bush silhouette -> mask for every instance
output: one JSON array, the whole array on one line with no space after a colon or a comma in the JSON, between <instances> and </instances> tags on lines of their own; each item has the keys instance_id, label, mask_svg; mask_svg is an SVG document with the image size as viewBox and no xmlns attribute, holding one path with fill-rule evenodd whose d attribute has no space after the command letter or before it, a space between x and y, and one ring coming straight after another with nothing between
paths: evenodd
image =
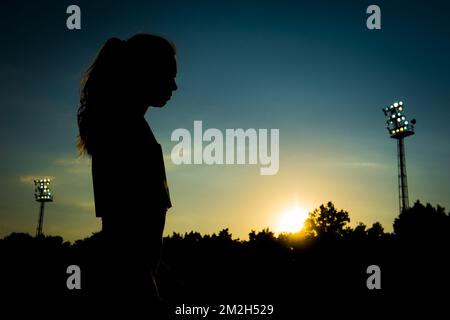
<instances>
[{"instance_id":1,"label":"bush silhouette","mask_svg":"<svg viewBox=\"0 0 450 320\"><path fill-rule=\"evenodd\" d=\"M183 304L268 303L277 305L278 314L270 319L290 319L293 315L298 316L298 305L306 306L303 312L317 310L337 316L347 316L341 306L347 303L376 305L380 310L399 297L431 297L450 284L448 272L450 265L446 258L448 251L450 229L449 216L442 207L423 206L419 201L395 219L393 234L386 233L381 223L375 222L370 228L361 222L353 228L349 226L350 218L348 212L336 209L333 203L329 202L312 212L302 231L296 234L282 233L277 236L267 228L260 231L251 230L248 240L233 239L228 227L215 234L207 235L194 231L183 234L175 233L164 238L163 255L164 261L160 269L161 294L170 307ZM60 237L33 237L26 234L13 233L0 241L2 288L18 301L24 301L41 298L54 304L71 305L76 302L77 307L81 310L91 303L98 304L100 299L90 290L102 270L98 253L102 245L102 233L100 232L70 245ZM67 265L78 264L82 271L82 290L78 292L68 291L65 286ZM380 266L382 273L382 290L378 294L367 289L365 282L368 276L365 269L372 264ZM328 308L322 310L324 303Z\"/></svg>"},{"instance_id":2,"label":"bush silhouette","mask_svg":"<svg viewBox=\"0 0 450 320\"><path fill-rule=\"evenodd\" d=\"M435 208L428 203L424 206L420 201L416 201L412 207L403 211L394 222L394 233L401 238L406 239L412 239L424 241L449 239L450 221L449 215L445 213L445 209L439 205Z\"/></svg>"}]
</instances>

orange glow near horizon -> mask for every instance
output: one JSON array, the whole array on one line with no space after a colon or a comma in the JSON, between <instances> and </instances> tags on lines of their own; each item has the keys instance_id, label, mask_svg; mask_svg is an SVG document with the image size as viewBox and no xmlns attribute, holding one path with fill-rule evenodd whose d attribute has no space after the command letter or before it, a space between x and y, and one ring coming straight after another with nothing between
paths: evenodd
<instances>
[{"instance_id":1,"label":"orange glow near horizon","mask_svg":"<svg viewBox=\"0 0 450 320\"><path fill-rule=\"evenodd\" d=\"M300 231L303 227L304 223L308 217L308 212L297 205L294 205L281 213L278 219L277 233L285 232L290 233L295 233Z\"/></svg>"}]
</instances>

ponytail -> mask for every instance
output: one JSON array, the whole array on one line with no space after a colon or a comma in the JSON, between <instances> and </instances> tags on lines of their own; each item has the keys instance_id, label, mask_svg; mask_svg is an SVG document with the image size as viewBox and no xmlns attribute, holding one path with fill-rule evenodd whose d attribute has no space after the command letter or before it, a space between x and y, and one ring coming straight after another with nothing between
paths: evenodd
<instances>
[{"instance_id":1,"label":"ponytail","mask_svg":"<svg viewBox=\"0 0 450 320\"><path fill-rule=\"evenodd\" d=\"M96 139L100 131L99 126L105 124L114 117L118 119L126 113L133 112L132 107L125 110L124 106L136 95L140 95L136 91L137 85L134 81L139 78L143 63L158 66L164 58L175 56L175 46L162 37L148 34L138 34L125 41L115 37L109 38L102 47L91 65L84 74L80 92L80 105L78 109L77 118L79 133L77 139L77 148L80 155L87 154L92 155L92 151L95 149Z\"/></svg>"},{"instance_id":2,"label":"ponytail","mask_svg":"<svg viewBox=\"0 0 450 320\"><path fill-rule=\"evenodd\" d=\"M79 133L77 141L77 147L80 156L87 153L91 155L91 151L94 147L94 141L92 133L95 118L99 118L101 111L101 105L108 102L103 98L113 93L120 89L120 78L124 77L125 65L124 67L125 55L125 48L126 42L116 37L112 37L107 40L98 53L94 61L84 74L82 82L82 86L80 94L80 104L77 115L77 121L79 129Z\"/></svg>"}]
</instances>

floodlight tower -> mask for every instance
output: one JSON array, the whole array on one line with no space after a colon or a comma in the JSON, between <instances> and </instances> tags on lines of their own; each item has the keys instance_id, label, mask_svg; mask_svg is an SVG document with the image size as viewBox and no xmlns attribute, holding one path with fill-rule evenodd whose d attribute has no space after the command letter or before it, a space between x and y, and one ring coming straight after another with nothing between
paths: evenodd
<instances>
[{"instance_id":1,"label":"floodlight tower","mask_svg":"<svg viewBox=\"0 0 450 320\"><path fill-rule=\"evenodd\" d=\"M417 120L413 119L409 122L404 115L404 106L402 101L396 102L388 107L382 109L386 117L387 129L389 131L390 137L397 140L398 160L398 177L399 199L399 209L400 213L409 207L407 179L405 154L404 139L405 138L414 134L414 126Z\"/></svg>"},{"instance_id":2,"label":"floodlight tower","mask_svg":"<svg viewBox=\"0 0 450 320\"><path fill-rule=\"evenodd\" d=\"M51 192L49 187L50 185L50 179L37 179L39 180L34 180L35 186L35 200L40 203L40 207L38 223L36 231L36 236L38 236L42 235L43 224L44 206L45 202L52 202L53 200L53 196Z\"/></svg>"}]
</instances>

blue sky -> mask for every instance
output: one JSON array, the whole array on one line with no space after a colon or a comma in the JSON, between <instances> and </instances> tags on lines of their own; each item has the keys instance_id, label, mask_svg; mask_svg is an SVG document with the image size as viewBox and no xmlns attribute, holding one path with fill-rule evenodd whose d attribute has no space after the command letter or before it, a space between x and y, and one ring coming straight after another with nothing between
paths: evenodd
<instances>
[{"instance_id":1,"label":"blue sky","mask_svg":"<svg viewBox=\"0 0 450 320\"><path fill-rule=\"evenodd\" d=\"M361 221L368 224L378 221L389 231L398 212L396 142L388 137L381 108L397 100L405 101L407 116L417 119L416 135L407 139L406 145L410 198L450 207L449 189L450 129L448 125L450 94L450 7L445 1L377 1L381 9L382 30L370 31L366 27L368 1L130 1L78 1L82 14L82 30L70 31L65 26L67 2L33 4L20 1L1 3L0 94L2 98L0 110L0 236L19 231L34 233L39 205L33 199L32 177L53 177L54 202L47 206L44 231L50 234L59 234L70 240L87 236L101 227L94 213L89 158L77 158L75 146L77 132L76 121L80 78L101 45L111 36L126 38L138 32L148 32L165 36L176 44L178 53L178 90L167 106L160 110L149 109L146 116L166 155L166 169L174 205L167 218L166 233L195 230L209 234L228 226L235 237L245 238L251 229L276 228L277 216L296 201L308 212L328 200L349 211L353 223ZM202 120L204 128L280 128L280 170L276 176L259 176L259 166L243 166L172 165L169 155L173 145L169 135L177 128L193 129L193 120Z\"/></svg>"}]
</instances>

